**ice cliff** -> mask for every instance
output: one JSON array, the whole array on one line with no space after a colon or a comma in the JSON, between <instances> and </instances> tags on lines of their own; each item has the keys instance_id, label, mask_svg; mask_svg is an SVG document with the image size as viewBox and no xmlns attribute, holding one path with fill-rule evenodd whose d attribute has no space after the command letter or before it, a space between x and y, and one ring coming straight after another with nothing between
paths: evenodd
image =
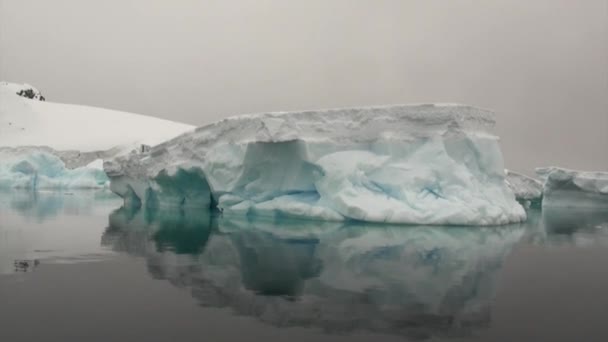
<instances>
[{"instance_id":1,"label":"ice cliff","mask_svg":"<svg viewBox=\"0 0 608 342\"><path fill-rule=\"evenodd\" d=\"M448 104L431 105L405 105L281 113L269 113L237 116L206 126L154 147L149 152L118 158L104 164L113 191L123 197L127 206L218 208L226 214L257 216L279 216L328 220L357 220L375 222L426 224L487 225L525 221L525 212L505 183L504 165L497 137L489 132L495 122L490 112L469 106Z\"/></svg>"},{"instance_id":2,"label":"ice cliff","mask_svg":"<svg viewBox=\"0 0 608 342\"><path fill-rule=\"evenodd\" d=\"M543 193L543 208L548 207L562 207L598 209L604 209L608 210L608 172L590 172L571 170L558 167L545 167L536 169L536 173L544 180Z\"/></svg>"}]
</instances>

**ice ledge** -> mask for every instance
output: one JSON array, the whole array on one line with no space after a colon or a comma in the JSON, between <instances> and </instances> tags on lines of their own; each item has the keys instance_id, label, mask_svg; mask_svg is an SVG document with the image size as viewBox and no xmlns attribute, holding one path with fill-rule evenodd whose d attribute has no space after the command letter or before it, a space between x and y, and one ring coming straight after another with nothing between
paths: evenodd
<instances>
[{"instance_id":1,"label":"ice ledge","mask_svg":"<svg viewBox=\"0 0 608 342\"><path fill-rule=\"evenodd\" d=\"M338 138L342 137L364 141L376 138L381 133L387 135L400 135L404 133L427 132L459 127L466 130L489 131L495 124L493 112L471 106L458 104L410 104L408 105L396 105L299 111L287 112L271 112L233 116L211 124L197 128L194 135L203 141L212 140L221 132L223 140L241 140L245 137L258 142L274 142L287 141L305 138Z\"/></svg>"}]
</instances>

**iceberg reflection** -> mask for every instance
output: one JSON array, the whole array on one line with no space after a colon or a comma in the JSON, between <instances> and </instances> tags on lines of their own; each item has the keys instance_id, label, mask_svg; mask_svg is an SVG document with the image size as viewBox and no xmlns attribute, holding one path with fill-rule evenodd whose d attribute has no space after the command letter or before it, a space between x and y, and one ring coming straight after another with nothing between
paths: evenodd
<instances>
[{"instance_id":1,"label":"iceberg reflection","mask_svg":"<svg viewBox=\"0 0 608 342\"><path fill-rule=\"evenodd\" d=\"M542 227L546 235L545 239L547 243L557 245L566 243L580 247L584 247L593 245L608 246L608 211L595 209L573 208L544 208L541 213L542 219Z\"/></svg>"},{"instance_id":2,"label":"iceberg reflection","mask_svg":"<svg viewBox=\"0 0 608 342\"><path fill-rule=\"evenodd\" d=\"M0 275L35 270L40 263L74 263L101 260L113 253L99 247L99 235L105 230L108 213L120 203L120 199L111 193L103 191L75 191L70 193L17 190L13 191L0 191Z\"/></svg>"},{"instance_id":3,"label":"iceberg reflection","mask_svg":"<svg viewBox=\"0 0 608 342\"><path fill-rule=\"evenodd\" d=\"M10 210L25 218L34 220L40 223L63 215L80 216L107 213L108 208L115 208L120 203L120 199L111 192L103 190L77 190L69 192L55 191L4 190L0 189L0 210Z\"/></svg>"},{"instance_id":4,"label":"iceberg reflection","mask_svg":"<svg viewBox=\"0 0 608 342\"><path fill-rule=\"evenodd\" d=\"M230 308L237 314L255 317L264 322L277 326L299 326L320 328L328 332L342 332L365 330L421 338L437 335L467 335L490 322L490 308L496 288L496 279L506 256L524 234L524 226L476 227L387 226L351 222L275 221L232 219L198 211L156 212L134 211L122 208L113 213L102 241L113 249L146 258L149 272L155 278L167 280L176 286L188 288L199 304L206 307Z\"/></svg>"}]
</instances>

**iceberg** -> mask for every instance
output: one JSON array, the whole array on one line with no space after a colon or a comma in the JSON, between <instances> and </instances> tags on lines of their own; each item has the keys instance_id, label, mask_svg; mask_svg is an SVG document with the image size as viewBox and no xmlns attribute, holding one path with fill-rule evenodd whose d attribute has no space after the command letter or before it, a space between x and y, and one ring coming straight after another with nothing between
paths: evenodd
<instances>
[{"instance_id":1,"label":"iceberg","mask_svg":"<svg viewBox=\"0 0 608 342\"><path fill-rule=\"evenodd\" d=\"M65 163L58 155L59 153L51 149L31 148L0 148L0 189L56 190L77 189L97 189L108 188L109 180L102 168L102 160L95 160L86 165L74 168L68 168Z\"/></svg>"},{"instance_id":2,"label":"iceberg","mask_svg":"<svg viewBox=\"0 0 608 342\"><path fill-rule=\"evenodd\" d=\"M509 170L505 170L506 177L505 181L507 185L513 192L517 200L527 208L533 207L536 208L540 208L542 199L543 183L537 179Z\"/></svg>"},{"instance_id":3,"label":"iceberg","mask_svg":"<svg viewBox=\"0 0 608 342\"><path fill-rule=\"evenodd\" d=\"M571 170L558 167L545 167L536 169L536 173L544 180L543 193L543 200L542 207L572 208L608 209L608 172L595 172Z\"/></svg>"},{"instance_id":4,"label":"iceberg","mask_svg":"<svg viewBox=\"0 0 608 342\"><path fill-rule=\"evenodd\" d=\"M497 137L490 132L494 124L493 113L470 106L453 104L422 104L255 114L233 117L202 127L156 146L143 153L120 157L104 163L104 168L111 181L110 188L124 199L126 206L153 208L166 207L199 208L217 208L226 215L307 218L335 221L352 220L376 222L418 224L495 225L524 221L527 215L505 182L503 159Z\"/></svg>"}]
</instances>

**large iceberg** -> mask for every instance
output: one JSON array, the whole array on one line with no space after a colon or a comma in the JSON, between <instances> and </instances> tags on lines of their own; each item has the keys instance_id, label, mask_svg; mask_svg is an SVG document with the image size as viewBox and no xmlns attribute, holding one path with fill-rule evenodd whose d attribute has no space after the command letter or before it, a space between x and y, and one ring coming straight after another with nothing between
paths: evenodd
<instances>
[{"instance_id":1,"label":"large iceberg","mask_svg":"<svg viewBox=\"0 0 608 342\"><path fill-rule=\"evenodd\" d=\"M590 172L571 170L558 167L545 167L536 169L536 173L544 180L542 208L550 207L604 209L608 209L608 172Z\"/></svg>"},{"instance_id":2,"label":"large iceberg","mask_svg":"<svg viewBox=\"0 0 608 342\"><path fill-rule=\"evenodd\" d=\"M218 208L226 214L310 218L338 221L343 220L421 224L494 225L525 221L526 213L505 183L504 165L497 137L489 132L495 122L490 112L469 106L450 104L424 104L245 115L229 118L196 130L154 147L148 152L121 157L104 164L104 168L111 180L111 189L125 199L126 206Z\"/></svg>"}]
</instances>

